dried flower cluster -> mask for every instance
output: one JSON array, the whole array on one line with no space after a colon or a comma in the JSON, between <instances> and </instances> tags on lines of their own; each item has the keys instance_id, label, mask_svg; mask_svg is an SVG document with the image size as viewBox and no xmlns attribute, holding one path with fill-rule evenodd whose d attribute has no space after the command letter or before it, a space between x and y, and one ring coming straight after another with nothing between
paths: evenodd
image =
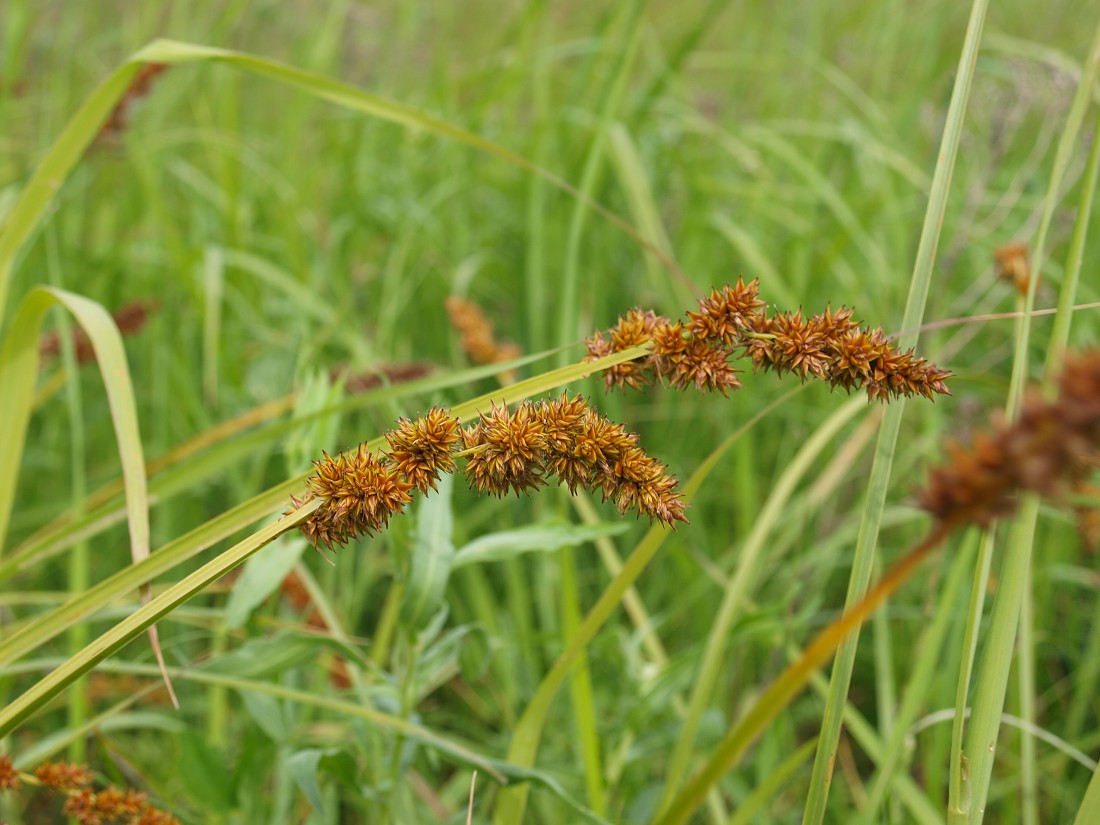
<instances>
[{"instance_id":1,"label":"dried flower cluster","mask_svg":"<svg viewBox=\"0 0 1100 825\"><path fill-rule=\"evenodd\" d=\"M535 490L554 478L575 492L579 488L600 492L604 500L612 500L621 513L632 510L670 525L687 520L675 477L638 445L638 437L600 415L583 398L564 395L555 401L524 402L514 409L496 405L465 429L447 410L436 408L414 421L404 419L385 436L390 448L377 456L361 445L356 450L314 462L317 472L307 480L308 497L293 500L295 509L318 497L324 502L299 528L315 547L342 546L357 536L384 530L391 516L402 512L415 488L424 494L435 487L441 473L455 472L457 456L465 457L465 473L473 490L498 496Z\"/></svg>"},{"instance_id":2,"label":"dried flower cluster","mask_svg":"<svg viewBox=\"0 0 1100 825\"><path fill-rule=\"evenodd\" d=\"M1029 288L1031 272L1029 253L1027 245L1021 242L1013 242L997 248L994 252L994 260L998 277L1012 283L1021 295L1026 295Z\"/></svg>"},{"instance_id":3,"label":"dried flower cluster","mask_svg":"<svg viewBox=\"0 0 1100 825\"><path fill-rule=\"evenodd\" d=\"M748 355L756 369L797 374L803 381L812 377L848 391L863 389L871 400L917 395L949 394L944 380L951 374L914 356L913 350L898 352L880 329L868 330L852 319L853 311L844 308L804 318L801 312L768 314L758 296L758 280L745 285L741 278L735 286L727 285L700 301L698 312L688 312L686 322L673 322L648 310L633 309L604 335L598 332L586 342L590 361L643 344L652 346L648 355L607 369L605 379L608 388L628 386L639 389L658 380L680 389L718 390L724 394L742 385L728 359Z\"/></svg>"},{"instance_id":4,"label":"dried flower cluster","mask_svg":"<svg viewBox=\"0 0 1100 825\"><path fill-rule=\"evenodd\" d=\"M992 433L979 435L971 447L949 444L949 464L932 470L927 487L919 494L921 506L941 522L987 524L995 517L1009 513L1015 505L1015 493L1020 489L1048 496L1064 493L1065 486L1076 487L1100 464L1100 351L1091 351L1067 360L1060 379L1058 396L1050 402L1034 395L1026 400L1017 422L998 421Z\"/></svg>"},{"instance_id":5,"label":"dried flower cluster","mask_svg":"<svg viewBox=\"0 0 1100 825\"><path fill-rule=\"evenodd\" d=\"M480 307L466 299L456 296L451 296L446 299L445 304L451 324L460 333L462 348L473 364L492 364L511 360L520 356L522 352L518 345L510 341L501 342L497 340L492 322L486 316ZM514 373L504 373L503 377L514 381Z\"/></svg>"},{"instance_id":6,"label":"dried flower cluster","mask_svg":"<svg viewBox=\"0 0 1100 825\"><path fill-rule=\"evenodd\" d=\"M37 769L32 777L15 769L10 756L0 756L0 790L17 790L24 786L39 785L66 797L61 813L84 825L179 825L178 818L150 804L146 794L132 789L121 790L113 785L95 792L92 787L93 776L87 766L61 762L45 762Z\"/></svg>"}]
</instances>

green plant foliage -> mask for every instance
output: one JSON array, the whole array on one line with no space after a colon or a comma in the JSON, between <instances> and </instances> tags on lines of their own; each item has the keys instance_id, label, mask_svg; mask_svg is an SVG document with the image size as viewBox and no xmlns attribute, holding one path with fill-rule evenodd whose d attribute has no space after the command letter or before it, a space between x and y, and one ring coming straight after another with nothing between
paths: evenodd
<instances>
[{"instance_id":1,"label":"green plant foliage","mask_svg":"<svg viewBox=\"0 0 1100 825\"><path fill-rule=\"evenodd\" d=\"M1095 199L1100 182L1100 15L1086 4L956 4L502 3L66 3L10 0L0 30L0 655L0 822L243 823L867 823L1094 822L1100 815L1095 461L1100 380ZM147 635L154 629L180 708L171 708Z\"/></svg>"}]
</instances>

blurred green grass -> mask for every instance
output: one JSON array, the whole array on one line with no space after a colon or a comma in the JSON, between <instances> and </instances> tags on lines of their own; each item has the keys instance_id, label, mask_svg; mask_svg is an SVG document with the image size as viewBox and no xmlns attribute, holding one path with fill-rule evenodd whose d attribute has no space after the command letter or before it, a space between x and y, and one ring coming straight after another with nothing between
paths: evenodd
<instances>
[{"instance_id":1,"label":"blurred green grass","mask_svg":"<svg viewBox=\"0 0 1100 825\"><path fill-rule=\"evenodd\" d=\"M570 345L636 304L677 316L712 284L760 276L762 297L782 309L850 305L868 322L897 332L965 21L965 10L944 3L757 6L732 3L650 5L642 16L637 51L590 190L594 199L632 222L687 275L676 277L599 214L588 214L579 241L577 303L561 306L575 200L496 156L353 114L221 65L183 66L167 71L133 110L124 133L91 147L17 271L13 297L45 279L113 308L154 297L163 307L127 345L146 454L154 457L224 420L301 388L317 373L423 360L455 372L466 366L442 304L448 294L464 294L485 307L501 334L530 352ZM0 94L0 219L62 125L100 79L132 52L158 36L249 51L332 76L458 124L579 185L628 32L626 10L569 5L288 3L12 3L5 8ZM844 400L812 385L738 442L692 509L692 526L674 535L638 585L670 662L657 669L639 647L645 634L618 616L588 651L613 821L645 817L679 724L671 697L688 691L720 590L776 479L810 435ZM1077 3L1043 8L1017 1L992 8L944 228L927 318L950 318L1013 310L1014 290L993 272L992 250L1035 233L1058 133L1095 20L1082 26ZM784 646L804 638L840 605L870 453L854 449L840 440L779 527L729 654L700 748L719 736L751 687L776 672ZM562 633L557 565L537 556L457 571L448 591L452 625L480 622L492 653L486 676L426 694L419 710L428 722L501 754L516 717L551 661ZM1011 321L938 330L921 338L919 351L957 372L952 400L911 405L894 477L882 553L903 547L918 529L908 498L943 433L966 432L1005 396L1011 353ZM305 458L379 435L393 418L440 400L455 403L493 386L484 382L347 413L339 423L288 443L273 440L153 510L154 548L308 466ZM1048 518L1035 571L1041 705L1057 720L1070 715L1078 748L1097 748L1085 733L1098 710L1072 686L1085 661L1095 596L1069 522ZM93 370L81 371L82 469L74 469L72 403L55 397L32 418L8 548L71 506L74 472L94 486L119 474L109 412ZM641 434L648 449L685 478L728 434L783 391L771 376L750 376L729 400L667 392L605 397L595 382L577 384ZM392 599L394 534L339 557L337 572L308 562L349 633L371 640ZM817 705L801 701L724 786L730 800L743 799L816 729ZM488 503L455 489L459 541L570 511L555 497ZM538 763L583 797L571 710L562 696ZM887 613L898 681L936 590L917 586ZM185 778L155 768L162 741L147 731L103 744L127 751L169 793L216 810ZM912 772L938 807L948 726L925 730ZM1072 223L1073 189L1052 228L1041 306L1051 305ZM1053 821L1076 808L1086 776L1059 762L1043 805ZM90 576L102 579L128 563L126 534L114 527L91 541ZM830 804L838 818L858 805L867 758L857 752L835 778ZM188 663L211 648L210 633L167 624L169 661ZM860 651L851 702L882 723L868 643ZM254 721L238 712L214 741L237 760L236 739L265 754ZM577 554L577 599L586 605L603 586L605 570L588 549ZM469 779L443 770L425 780L457 818ZM799 820L804 773L771 801L767 821ZM52 592L68 586L66 568L51 561L20 580L20 588ZM572 814L551 795L535 795L531 821L565 822ZM184 690L184 723L201 732L219 718ZM944 672L930 689L929 710L953 705L955 674ZM404 789L388 815L425 815L425 796ZM992 803L1012 822L1013 772L1010 763ZM289 794L271 807L271 821L298 821L304 808ZM1076 344L1095 343L1097 324L1078 323ZM401 672L401 651L376 662L387 675ZM290 676L329 691L323 670ZM1084 277L1080 300L1097 301L1097 280ZM265 782L265 770L235 763L241 776ZM633 524L620 547L633 547L643 528ZM173 747L205 764L183 737ZM1081 175L1084 157L1069 168L1071 187ZM379 811L360 800L362 822ZM1097 269L1094 243L1083 271Z\"/></svg>"}]
</instances>

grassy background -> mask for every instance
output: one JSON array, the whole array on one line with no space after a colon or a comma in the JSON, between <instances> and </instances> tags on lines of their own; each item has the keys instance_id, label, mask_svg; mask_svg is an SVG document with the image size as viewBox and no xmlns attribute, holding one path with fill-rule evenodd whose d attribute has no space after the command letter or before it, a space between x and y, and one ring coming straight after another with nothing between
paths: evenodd
<instances>
[{"instance_id":1,"label":"grassy background","mask_svg":"<svg viewBox=\"0 0 1100 825\"><path fill-rule=\"evenodd\" d=\"M128 54L158 36L244 50L324 73L460 125L548 168L630 222L679 266L674 273L600 215L577 210L575 199L496 156L346 111L222 65L178 66L159 78L120 136L93 145L17 270L12 297L46 281L115 308L154 297L162 308L127 346L147 457L159 455L220 422L297 391L300 412L332 400L318 379L331 369L426 361L454 379L454 388L389 399L267 439L220 441L170 478L152 515L154 549L308 466L309 458L379 435L396 416L467 399L494 386L471 378L442 303L454 293L482 304L502 334L532 353L563 346L574 361L581 337L637 304L676 317L712 284L759 276L762 298L782 309L851 305L867 323L898 331L967 13L946 3L790 5L769 12L742 2L594 9L578 5L279 3L10 3L5 8L0 86L0 218L77 105ZM662 790L664 771L721 593L778 479L844 398L810 385L738 440L638 585L644 613L618 613L589 649L590 683L557 700L536 762L573 798L617 821L648 821ZM187 821L360 822L464 821L469 770L331 712L181 680L182 711L127 711L89 741L87 758L115 780L150 787ZM502 757L514 726L572 623L607 584L608 557L583 544L565 566L551 553L456 569L445 594L450 613L435 635L390 634L406 580L412 520L326 564L309 552L300 564L364 658L360 700L464 741L483 756ZM1014 310L1015 291L994 273L992 250L1036 232L1055 146L1095 24L1068 2L1043 11L1018 1L991 8L925 317L938 320ZM873 440L876 407L867 407L829 444L786 503L753 574L696 745L704 755L751 697L842 604ZM1041 520L1034 551L1034 702L1042 728L1096 754L1095 558L1083 554L1071 521L1052 511ZM945 434L964 435L1006 396L1013 339L1010 320L953 327L922 336L919 351L956 372L952 399L908 404L879 551L890 560L924 530L910 499ZM68 389L44 402L31 421L6 553L118 473L117 449L99 375L85 367ZM921 704L927 715L954 705L964 604L944 602L938 561L891 604L860 647L849 703L880 739L889 733L920 634L936 610L957 611L936 673ZM576 383L684 479L728 436L785 390L773 376L751 376L729 400L665 391L605 397L597 383ZM777 772L820 725L821 699L810 693L772 727L700 821L741 805L773 777L784 776L756 821L801 822L809 763ZM239 628L226 627L224 588L180 609L160 628L169 665L182 669L303 623L307 610L270 598ZM117 525L3 583L4 621L17 623L129 563L125 525ZM579 519L566 498L549 491L525 501L477 500L460 481L454 488L455 543L552 519ZM1062 821L1076 809L1090 773L1053 746L1039 745L1042 821ZM942 811L951 725L922 727L898 768ZM863 805L874 764L867 742L845 734L830 797L829 820L846 821ZM35 719L9 741L17 755L132 692L119 677L84 686L92 710L57 709ZM1069 193L1052 226L1038 306L1053 305L1085 161L1081 150L1068 167ZM338 696L315 640L296 661L257 678L324 697ZM989 804L1000 822L1017 822L1020 741L1005 733ZM577 814L552 792L532 795L530 822L572 822ZM294 780L315 749L327 751L315 812ZM1087 252L1080 301L1097 301L1095 243ZM148 646L137 644L119 661L147 676ZM497 791L483 779L474 809L487 821ZM631 521L614 545L625 556L646 528ZM1094 314L1075 324L1074 344L1096 343ZM880 821L912 821L895 797L876 814ZM79 633L35 653L44 659L83 644ZM34 674L4 676L0 688L15 696ZM1037 320L1031 343L1038 364L1049 327ZM90 623L99 630L133 601Z\"/></svg>"}]
</instances>

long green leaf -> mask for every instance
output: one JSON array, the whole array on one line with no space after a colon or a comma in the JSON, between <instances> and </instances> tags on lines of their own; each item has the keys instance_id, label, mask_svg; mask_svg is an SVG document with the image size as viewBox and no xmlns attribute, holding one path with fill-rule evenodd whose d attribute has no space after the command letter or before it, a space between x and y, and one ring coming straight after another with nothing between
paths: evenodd
<instances>
[{"instance_id":1,"label":"long green leaf","mask_svg":"<svg viewBox=\"0 0 1100 825\"><path fill-rule=\"evenodd\" d=\"M38 343L45 314L52 306L61 305L73 314L93 345L107 395L122 465L131 543L131 555L136 564L149 556L149 529L145 466L131 381L120 334L112 318L102 306L88 299L60 289L39 287L29 293L16 315L0 356L0 387L5 388L0 404L0 433L4 434L0 450L0 541L6 533L14 501L15 487L24 447L39 359Z\"/></svg>"},{"instance_id":2,"label":"long green leaf","mask_svg":"<svg viewBox=\"0 0 1100 825\"><path fill-rule=\"evenodd\" d=\"M902 326L906 330L918 330L923 319L958 150L982 35L988 0L974 0L960 58L916 255ZM905 403L902 398L887 408L869 480L845 603L848 610L863 597L870 581L883 510ZM858 629L841 644L834 663L803 820L804 825L819 825L823 821L844 711L860 634ZM905 335L899 343L907 346L915 343L916 331Z\"/></svg>"}]
</instances>

